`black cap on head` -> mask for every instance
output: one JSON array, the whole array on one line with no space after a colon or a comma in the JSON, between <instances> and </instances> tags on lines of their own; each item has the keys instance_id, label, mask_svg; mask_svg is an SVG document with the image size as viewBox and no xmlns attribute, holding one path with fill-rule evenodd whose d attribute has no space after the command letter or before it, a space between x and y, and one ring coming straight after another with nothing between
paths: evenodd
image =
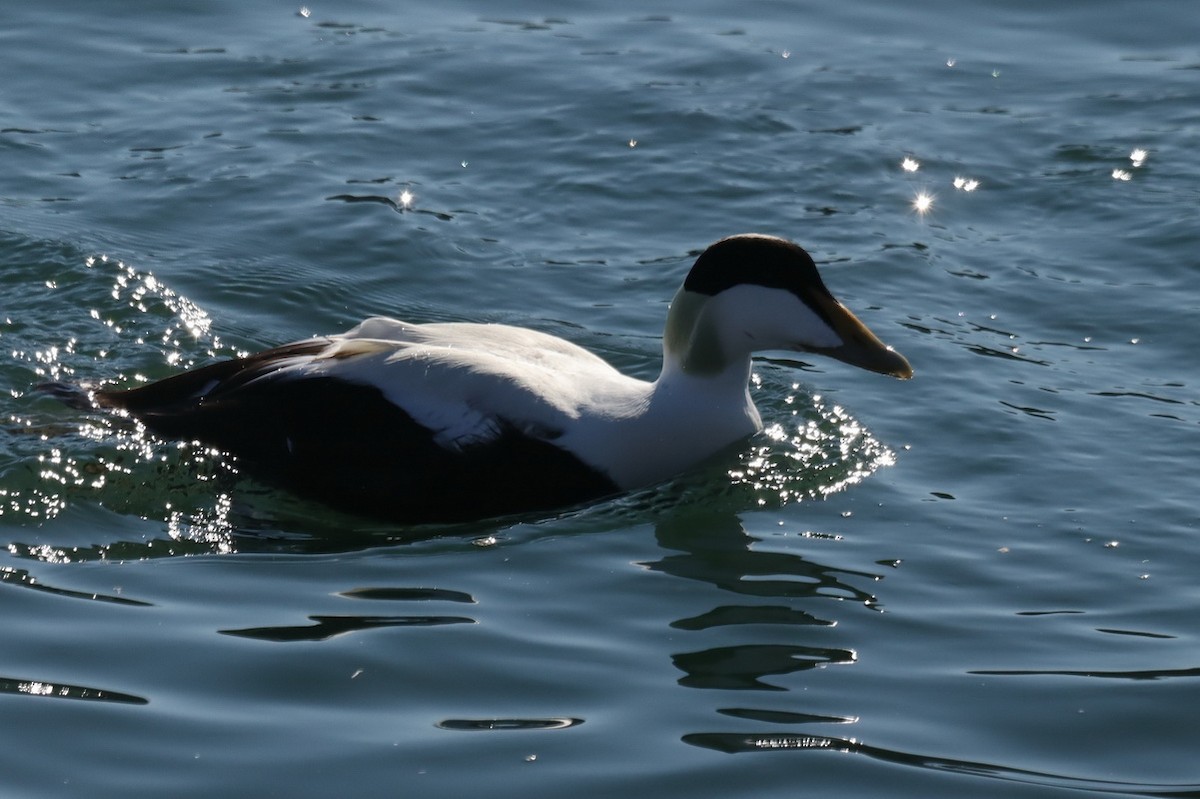
<instances>
[{"instance_id":1,"label":"black cap on head","mask_svg":"<svg viewBox=\"0 0 1200 799\"><path fill-rule=\"evenodd\" d=\"M743 234L729 237L714 243L699 256L682 286L688 291L711 296L738 285L748 284L787 290L804 300L804 293L816 291L825 295L829 294L810 255L799 245L778 237L753 234Z\"/></svg>"}]
</instances>

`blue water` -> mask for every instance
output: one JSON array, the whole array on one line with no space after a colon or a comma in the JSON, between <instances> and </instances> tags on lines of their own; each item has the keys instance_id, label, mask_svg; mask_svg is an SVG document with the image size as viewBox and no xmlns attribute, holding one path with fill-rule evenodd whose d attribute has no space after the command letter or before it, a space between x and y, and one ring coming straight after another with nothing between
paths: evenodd
<instances>
[{"instance_id":1,"label":"blue water","mask_svg":"<svg viewBox=\"0 0 1200 799\"><path fill-rule=\"evenodd\" d=\"M683 12L635 5L339 2L174 5L61 0L0 11L0 635L0 794L16 796L540 796L959 796L1200 795L1195 709L1200 701L1197 312L1200 308L1200 15L1175 2L693 3ZM729 233L785 234L810 248L834 292L916 367L906 384L822 360L772 354L757 360L754 391L769 433L664 487L552 516L442 528L396 528L342 516L242 478L214 452L146 439L121 421L71 410L31 390L45 380L132 382L387 314L416 321L481 320L523 324L568 337L643 378L655 374L665 307L698 249Z\"/></svg>"}]
</instances>

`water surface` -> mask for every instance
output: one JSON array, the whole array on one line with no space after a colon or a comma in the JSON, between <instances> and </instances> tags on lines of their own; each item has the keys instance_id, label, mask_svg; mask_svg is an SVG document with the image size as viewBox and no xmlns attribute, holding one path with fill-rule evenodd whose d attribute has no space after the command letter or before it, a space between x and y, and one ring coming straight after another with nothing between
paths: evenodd
<instances>
[{"instance_id":1,"label":"water surface","mask_svg":"<svg viewBox=\"0 0 1200 799\"><path fill-rule=\"evenodd\" d=\"M335 5L59 3L5 13L0 115L0 586L5 640L0 695L11 733L0 748L6 791L23 796L401 795L538 794L922 796L1197 795L1196 460L1200 435L1196 355L1200 23L1178 3L1112 1L1054 8L1018 2L895 4L696 3L680 13L634 6L345 3ZM130 424L70 410L32 389L45 380L132 382L315 333L344 330L365 316L512 322L563 335L644 378L655 374L665 308L696 252L718 237L747 230L787 235L812 251L833 291L915 364L916 379L902 384L822 360L770 354L756 361L754 393L769 429L762 437L663 487L553 516L437 528L399 528L345 517L244 480L210 451L143 439Z\"/></svg>"}]
</instances>

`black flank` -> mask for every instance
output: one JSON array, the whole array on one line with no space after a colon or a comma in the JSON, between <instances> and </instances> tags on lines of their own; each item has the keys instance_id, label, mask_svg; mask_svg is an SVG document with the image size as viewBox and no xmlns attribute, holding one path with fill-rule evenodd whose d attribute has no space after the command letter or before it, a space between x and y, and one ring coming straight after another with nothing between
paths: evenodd
<instances>
[{"instance_id":1,"label":"black flank","mask_svg":"<svg viewBox=\"0 0 1200 799\"><path fill-rule=\"evenodd\" d=\"M97 405L127 410L158 436L169 439L196 440L235 455L247 473L349 512L405 523L449 522L564 507L616 493L618 487L608 478L552 444L503 426L497 439L451 451L436 443L433 433L385 398L379 389L326 377L286 379L268 375L268 364L279 357L311 353L310 347L324 348L325 342L303 342L247 358L216 364L125 392L97 391Z\"/></svg>"}]
</instances>

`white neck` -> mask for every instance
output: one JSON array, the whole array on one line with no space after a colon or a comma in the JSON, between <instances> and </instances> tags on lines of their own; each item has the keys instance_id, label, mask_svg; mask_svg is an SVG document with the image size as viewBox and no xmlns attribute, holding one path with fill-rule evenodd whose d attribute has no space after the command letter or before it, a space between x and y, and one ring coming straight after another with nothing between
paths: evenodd
<instances>
[{"instance_id":1,"label":"white neck","mask_svg":"<svg viewBox=\"0 0 1200 799\"><path fill-rule=\"evenodd\" d=\"M720 372L698 374L686 368L677 353L665 347L662 371L651 387L643 412L620 434L648 443L650 449L643 450L636 461L621 459L612 476L628 487L649 484L677 473L734 443L762 429L761 419L749 393L751 361L748 355L726 364Z\"/></svg>"},{"instance_id":2,"label":"white neck","mask_svg":"<svg viewBox=\"0 0 1200 799\"><path fill-rule=\"evenodd\" d=\"M671 303L663 339L663 366L654 386L651 413L656 412L655 405L661 406L664 415L677 414L683 425L696 425L687 436L710 442L720 440L715 449L761 429L761 420L749 393L751 360L749 348L738 348L723 338L726 328L713 318L710 298L680 289Z\"/></svg>"},{"instance_id":3,"label":"white neck","mask_svg":"<svg viewBox=\"0 0 1200 799\"><path fill-rule=\"evenodd\" d=\"M570 443L577 451L591 453L595 465L605 469L620 486L627 489L652 484L680 472L761 429L761 419L749 393L751 363L749 348L727 340L712 312L710 298L681 290L672 301L663 341L663 362L660 374L652 384L633 380L618 402L606 401L607 423L581 428ZM610 413L617 406L622 411Z\"/></svg>"},{"instance_id":4,"label":"white neck","mask_svg":"<svg viewBox=\"0 0 1200 799\"><path fill-rule=\"evenodd\" d=\"M654 383L647 415L655 417L659 425L679 430L679 441L693 441L701 448L715 450L762 429L761 419L749 393L751 361L748 355L729 364L720 373L696 375L686 370L678 359L666 354L661 374Z\"/></svg>"}]
</instances>

